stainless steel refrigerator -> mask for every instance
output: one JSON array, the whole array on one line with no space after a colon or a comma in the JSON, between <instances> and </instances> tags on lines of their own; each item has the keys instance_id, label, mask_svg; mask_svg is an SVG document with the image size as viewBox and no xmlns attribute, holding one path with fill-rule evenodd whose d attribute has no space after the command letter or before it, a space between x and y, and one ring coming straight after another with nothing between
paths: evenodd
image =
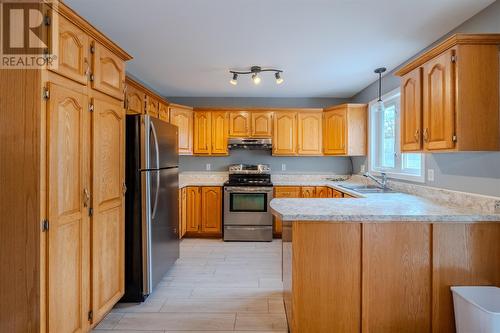
<instances>
[{"instance_id":1,"label":"stainless steel refrigerator","mask_svg":"<svg viewBox=\"0 0 500 333\"><path fill-rule=\"evenodd\" d=\"M131 115L126 118L126 184L128 189L126 194L125 221L125 294L121 301L125 302L137 302L144 301L169 269L179 257L178 216L178 131L177 127L146 115Z\"/></svg>"}]
</instances>

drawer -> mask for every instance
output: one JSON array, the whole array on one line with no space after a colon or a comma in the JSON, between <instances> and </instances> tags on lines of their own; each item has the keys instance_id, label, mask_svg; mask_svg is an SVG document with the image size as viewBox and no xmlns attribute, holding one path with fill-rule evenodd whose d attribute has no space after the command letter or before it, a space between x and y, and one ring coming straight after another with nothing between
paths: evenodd
<instances>
[{"instance_id":1,"label":"drawer","mask_svg":"<svg viewBox=\"0 0 500 333\"><path fill-rule=\"evenodd\" d=\"M273 233L272 226L224 226L224 241L266 241L270 242L273 238Z\"/></svg>"}]
</instances>

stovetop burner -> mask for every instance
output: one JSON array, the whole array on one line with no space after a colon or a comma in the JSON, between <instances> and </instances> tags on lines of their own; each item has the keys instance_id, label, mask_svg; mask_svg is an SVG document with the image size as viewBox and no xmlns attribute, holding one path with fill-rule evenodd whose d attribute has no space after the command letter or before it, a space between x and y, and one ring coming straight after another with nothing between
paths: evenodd
<instances>
[{"instance_id":1,"label":"stovetop burner","mask_svg":"<svg viewBox=\"0 0 500 333\"><path fill-rule=\"evenodd\" d=\"M270 169L268 165L246 165L240 164L238 165L231 165L229 169L229 180L223 185L228 186L273 186L271 180Z\"/></svg>"}]
</instances>

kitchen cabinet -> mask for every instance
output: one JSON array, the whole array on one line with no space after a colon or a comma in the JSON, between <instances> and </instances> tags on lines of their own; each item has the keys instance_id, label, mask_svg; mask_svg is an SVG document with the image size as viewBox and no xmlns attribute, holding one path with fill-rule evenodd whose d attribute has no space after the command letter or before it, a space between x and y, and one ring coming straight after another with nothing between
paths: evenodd
<instances>
[{"instance_id":1,"label":"kitchen cabinet","mask_svg":"<svg viewBox=\"0 0 500 333\"><path fill-rule=\"evenodd\" d=\"M452 152L459 151L500 151L499 80L499 50L500 38L498 34L455 34L421 55L399 69L395 74L402 77L402 98L408 98L401 106L403 125L409 124L418 128L418 121L407 120L415 117L418 112L422 113L421 126L414 131L424 143L418 146L415 141L411 145L410 130L401 132L402 147L404 151ZM413 88L414 74L422 71L422 83L421 90ZM421 106L412 100L422 100Z\"/></svg>"},{"instance_id":2,"label":"kitchen cabinet","mask_svg":"<svg viewBox=\"0 0 500 333\"><path fill-rule=\"evenodd\" d=\"M197 155L228 155L228 121L226 112L222 111L194 110L194 143L193 152Z\"/></svg>"},{"instance_id":3,"label":"kitchen cabinet","mask_svg":"<svg viewBox=\"0 0 500 333\"><path fill-rule=\"evenodd\" d=\"M251 117L250 112L244 111L229 111L229 137L249 137L251 133Z\"/></svg>"},{"instance_id":4,"label":"kitchen cabinet","mask_svg":"<svg viewBox=\"0 0 500 333\"><path fill-rule=\"evenodd\" d=\"M125 66L123 61L118 56L103 45L95 41L91 43L92 62L93 66L90 78L92 84L92 88L116 98L120 100L124 100L125 88Z\"/></svg>"},{"instance_id":5,"label":"kitchen cabinet","mask_svg":"<svg viewBox=\"0 0 500 333\"><path fill-rule=\"evenodd\" d=\"M313 156L319 156L323 154L322 149L322 125L323 117L322 112L298 112L298 144L297 151L298 155L304 156L308 155Z\"/></svg>"},{"instance_id":6,"label":"kitchen cabinet","mask_svg":"<svg viewBox=\"0 0 500 333\"><path fill-rule=\"evenodd\" d=\"M222 187L187 187L186 190L185 202L186 208L186 222L187 226L186 231L186 237L220 237L222 230Z\"/></svg>"},{"instance_id":7,"label":"kitchen cabinet","mask_svg":"<svg viewBox=\"0 0 500 333\"><path fill-rule=\"evenodd\" d=\"M146 114L150 116L155 118L159 118L159 102L156 98L151 96L147 96L146 99Z\"/></svg>"},{"instance_id":8,"label":"kitchen cabinet","mask_svg":"<svg viewBox=\"0 0 500 333\"><path fill-rule=\"evenodd\" d=\"M89 326L87 315L89 310L90 290L88 283L90 255L90 245L89 234L90 230L89 215L91 183L90 174L90 157L91 115L88 111L88 98L84 87L73 90L62 85L49 83L51 97L47 104L48 174L48 216L52 228L48 234L47 286L48 304L48 329L52 332L67 332L76 330L87 331Z\"/></svg>"},{"instance_id":9,"label":"kitchen cabinet","mask_svg":"<svg viewBox=\"0 0 500 333\"><path fill-rule=\"evenodd\" d=\"M315 187L315 196L318 198L328 198L332 197L330 195L329 188L325 186L321 186L323 187Z\"/></svg>"},{"instance_id":10,"label":"kitchen cabinet","mask_svg":"<svg viewBox=\"0 0 500 333\"><path fill-rule=\"evenodd\" d=\"M284 111L282 112L276 112L274 117L273 136L273 155L280 156L293 156L297 155L297 112L293 111L293 112Z\"/></svg>"},{"instance_id":11,"label":"kitchen cabinet","mask_svg":"<svg viewBox=\"0 0 500 333\"><path fill-rule=\"evenodd\" d=\"M304 198L315 198L316 196L315 187L311 186L312 187L306 186L308 187L303 186L302 188L301 186L301 197Z\"/></svg>"},{"instance_id":12,"label":"kitchen cabinet","mask_svg":"<svg viewBox=\"0 0 500 333\"><path fill-rule=\"evenodd\" d=\"M325 109L324 116L323 132L324 142L324 155L365 156L367 151L367 104L343 104Z\"/></svg>"},{"instance_id":13,"label":"kitchen cabinet","mask_svg":"<svg viewBox=\"0 0 500 333\"><path fill-rule=\"evenodd\" d=\"M211 151L211 136L212 132L211 121L211 116L210 112L202 111L194 111L194 124L193 133L194 137L193 142L193 154L204 154L209 155Z\"/></svg>"},{"instance_id":14,"label":"kitchen cabinet","mask_svg":"<svg viewBox=\"0 0 500 333\"><path fill-rule=\"evenodd\" d=\"M422 68L417 68L408 73L401 78L401 109L406 111L401 112L401 151L405 152L418 151L422 149L422 76Z\"/></svg>"},{"instance_id":15,"label":"kitchen cabinet","mask_svg":"<svg viewBox=\"0 0 500 333\"><path fill-rule=\"evenodd\" d=\"M88 81L91 68L90 67L90 43L88 34L87 34L67 19L63 17L59 17L58 36L58 45L59 51L57 61L57 66L49 66L49 69L59 74L82 84L86 85Z\"/></svg>"},{"instance_id":16,"label":"kitchen cabinet","mask_svg":"<svg viewBox=\"0 0 500 333\"><path fill-rule=\"evenodd\" d=\"M252 111L251 114L251 136L254 137L264 138L267 137L272 137L273 123L273 112L263 111Z\"/></svg>"},{"instance_id":17,"label":"kitchen cabinet","mask_svg":"<svg viewBox=\"0 0 500 333\"><path fill-rule=\"evenodd\" d=\"M342 192L339 191L331 188L328 188L328 197L331 198L341 198L347 196L347 195Z\"/></svg>"},{"instance_id":18,"label":"kitchen cabinet","mask_svg":"<svg viewBox=\"0 0 500 333\"><path fill-rule=\"evenodd\" d=\"M126 90L126 100L125 105L127 114L144 114L145 112L146 94L136 82L127 77L126 80L127 89Z\"/></svg>"},{"instance_id":19,"label":"kitchen cabinet","mask_svg":"<svg viewBox=\"0 0 500 333\"><path fill-rule=\"evenodd\" d=\"M274 198L300 198L301 196L301 187L299 186L275 186L274 189Z\"/></svg>"},{"instance_id":20,"label":"kitchen cabinet","mask_svg":"<svg viewBox=\"0 0 500 333\"><path fill-rule=\"evenodd\" d=\"M159 119L165 121L165 122L169 122L169 111L168 106L167 104L160 101L159 104L158 110L159 116L158 114Z\"/></svg>"},{"instance_id":21,"label":"kitchen cabinet","mask_svg":"<svg viewBox=\"0 0 500 333\"><path fill-rule=\"evenodd\" d=\"M193 155L193 112L192 108L175 104L169 104L170 123L178 127L178 134L179 138L178 143L179 150L179 155Z\"/></svg>"},{"instance_id":22,"label":"kitchen cabinet","mask_svg":"<svg viewBox=\"0 0 500 333\"><path fill-rule=\"evenodd\" d=\"M184 236L187 230L187 189L185 188L181 188L183 189L179 189L179 238L185 237Z\"/></svg>"},{"instance_id":23,"label":"kitchen cabinet","mask_svg":"<svg viewBox=\"0 0 500 333\"><path fill-rule=\"evenodd\" d=\"M125 113L121 103L113 98L97 94L92 97L94 106L93 119L93 162L92 166L93 174L93 190L92 197L93 217L91 222L92 266L92 297L93 315L98 321L105 316L124 293L124 215L125 177Z\"/></svg>"}]
</instances>

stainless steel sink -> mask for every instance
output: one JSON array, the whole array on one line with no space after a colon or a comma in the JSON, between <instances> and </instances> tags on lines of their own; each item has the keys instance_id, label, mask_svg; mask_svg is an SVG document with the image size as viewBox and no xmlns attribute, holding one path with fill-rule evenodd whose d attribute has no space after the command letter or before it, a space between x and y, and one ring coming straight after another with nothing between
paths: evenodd
<instances>
[{"instance_id":1,"label":"stainless steel sink","mask_svg":"<svg viewBox=\"0 0 500 333\"><path fill-rule=\"evenodd\" d=\"M394 191L388 188L384 189L380 187L373 185L338 185L341 187L360 193L394 193Z\"/></svg>"}]
</instances>

